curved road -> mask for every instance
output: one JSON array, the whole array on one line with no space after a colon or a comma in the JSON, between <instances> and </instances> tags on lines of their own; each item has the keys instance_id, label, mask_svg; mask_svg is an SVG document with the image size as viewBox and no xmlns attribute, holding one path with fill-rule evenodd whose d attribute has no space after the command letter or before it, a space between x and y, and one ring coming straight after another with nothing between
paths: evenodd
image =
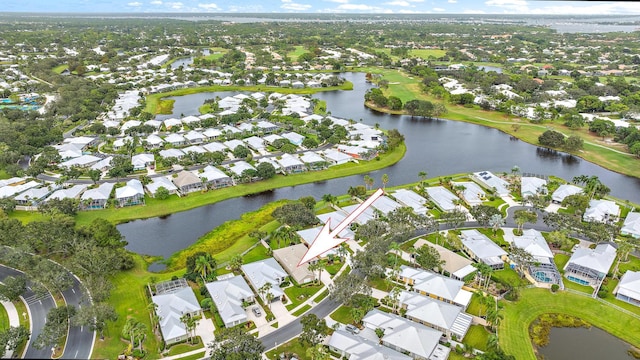
<instances>
[{"instance_id":1,"label":"curved road","mask_svg":"<svg viewBox=\"0 0 640 360\"><path fill-rule=\"evenodd\" d=\"M93 331L87 326L70 326L64 353L63 352L62 359L90 359L95 338L95 331ZM72 287L62 293L67 305L73 306L78 309L84 306L90 306L87 294L84 287L76 277L72 274L74 283Z\"/></svg>"},{"instance_id":2,"label":"curved road","mask_svg":"<svg viewBox=\"0 0 640 360\"><path fill-rule=\"evenodd\" d=\"M23 295L23 299L28 308L31 324L31 334L27 349L24 357L34 359L51 358L51 350L47 348L39 350L33 347L33 342L43 329L46 321L46 317L50 309L56 307L55 301L50 293L39 297L35 295L31 289L31 282L27 279L27 289ZM4 281L6 277L25 275L25 274L15 269L0 265L0 281Z\"/></svg>"}]
</instances>

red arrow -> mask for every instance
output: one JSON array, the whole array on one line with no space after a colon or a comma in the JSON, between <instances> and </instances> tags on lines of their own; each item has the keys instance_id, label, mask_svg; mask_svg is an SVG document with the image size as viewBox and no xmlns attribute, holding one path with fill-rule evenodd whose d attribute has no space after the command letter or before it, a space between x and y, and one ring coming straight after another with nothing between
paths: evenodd
<instances>
[{"instance_id":1,"label":"red arrow","mask_svg":"<svg viewBox=\"0 0 640 360\"><path fill-rule=\"evenodd\" d=\"M353 211L330 232L330 218L325 224L299 263L298 266L308 262L318 256L339 245L348 240L337 236L345 229L359 216L379 198L385 193L380 187L379 189Z\"/></svg>"}]
</instances>

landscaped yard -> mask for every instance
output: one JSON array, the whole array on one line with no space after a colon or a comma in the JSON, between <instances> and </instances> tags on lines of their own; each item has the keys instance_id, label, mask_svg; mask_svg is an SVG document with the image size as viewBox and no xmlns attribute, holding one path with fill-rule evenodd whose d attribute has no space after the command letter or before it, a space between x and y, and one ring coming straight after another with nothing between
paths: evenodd
<instances>
[{"instance_id":1,"label":"landscaped yard","mask_svg":"<svg viewBox=\"0 0 640 360\"><path fill-rule=\"evenodd\" d=\"M557 253L559 254L554 254L554 261L558 270L562 271L562 270L570 258L570 256L565 254L561 254Z\"/></svg>"},{"instance_id":2,"label":"landscaped yard","mask_svg":"<svg viewBox=\"0 0 640 360\"><path fill-rule=\"evenodd\" d=\"M321 289L324 285L321 284L317 285L293 286L283 289L289 301L286 306L287 310L292 310L300 304L307 300Z\"/></svg>"},{"instance_id":3,"label":"landscaped yard","mask_svg":"<svg viewBox=\"0 0 640 360\"><path fill-rule=\"evenodd\" d=\"M477 296L472 296L471 300L467 308L466 312L469 314L477 316L485 316L487 311L487 307L486 305L482 303L481 299Z\"/></svg>"},{"instance_id":4,"label":"landscaped yard","mask_svg":"<svg viewBox=\"0 0 640 360\"><path fill-rule=\"evenodd\" d=\"M300 360L311 360L306 354L306 347L299 342L298 338L295 338L290 341L275 348L269 351L265 354L268 359L280 359L279 355L282 353L293 353L297 354Z\"/></svg>"},{"instance_id":5,"label":"landscaped yard","mask_svg":"<svg viewBox=\"0 0 640 360\"><path fill-rule=\"evenodd\" d=\"M351 307L348 307L344 305L342 305L331 314L330 315L331 319L344 324L353 324L354 320L351 314Z\"/></svg>"},{"instance_id":6,"label":"landscaped yard","mask_svg":"<svg viewBox=\"0 0 640 360\"><path fill-rule=\"evenodd\" d=\"M200 337L196 337L198 338L193 342L197 341L198 342L192 345L187 343L184 343L171 346L169 350L169 356L171 356L181 354L195 350L204 348L204 345L201 340Z\"/></svg>"},{"instance_id":7,"label":"landscaped yard","mask_svg":"<svg viewBox=\"0 0 640 360\"><path fill-rule=\"evenodd\" d=\"M245 263L249 263L266 259L270 257L272 257L267 254L268 253L268 249L261 244L259 244L243 256L243 262Z\"/></svg>"},{"instance_id":8,"label":"landscaped yard","mask_svg":"<svg viewBox=\"0 0 640 360\"><path fill-rule=\"evenodd\" d=\"M9 320L7 311L4 306L0 305L0 331L4 331L8 329L9 329Z\"/></svg>"},{"instance_id":9,"label":"landscaped yard","mask_svg":"<svg viewBox=\"0 0 640 360\"><path fill-rule=\"evenodd\" d=\"M306 304L299 309L292 313L293 316L298 317L305 313L306 312L311 309L312 306L308 304Z\"/></svg>"},{"instance_id":10,"label":"landscaped yard","mask_svg":"<svg viewBox=\"0 0 640 360\"><path fill-rule=\"evenodd\" d=\"M462 342L471 346L478 350L485 351L487 350L487 341L490 334L483 326L479 325L472 325L469 329Z\"/></svg>"},{"instance_id":11,"label":"landscaped yard","mask_svg":"<svg viewBox=\"0 0 640 360\"><path fill-rule=\"evenodd\" d=\"M548 289L528 288L521 291L520 300L516 302L504 302L504 320L500 323L498 332L501 346L508 354L514 355L516 359L521 360L536 359L529 335L529 324L543 313L558 313L576 316L616 336L636 347L640 346L640 329L637 325L639 320L589 297L566 292L552 293Z\"/></svg>"},{"instance_id":12,"label":"landscaped yard","mask_svg":"<svg viewBox=\"0 0 640 360\"><path fill-rule=\"evenodd\" d=\"M494 271L491 276L494 281L500 282L506 285L509 285L514 287L523 286L528 284L527 280L520 277L516 271L507 266L501 270Z\"/></svg>"}]
</instances>

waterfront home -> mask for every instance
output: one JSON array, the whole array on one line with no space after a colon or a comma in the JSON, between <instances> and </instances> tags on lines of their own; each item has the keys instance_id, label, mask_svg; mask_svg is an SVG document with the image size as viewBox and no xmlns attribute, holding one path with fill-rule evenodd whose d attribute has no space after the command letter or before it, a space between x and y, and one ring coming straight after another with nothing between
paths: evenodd
<instances>
[{"instance_id":1,"label":"waterfront home","mask_svg":"<svg viewBox=\"0 0 640 360\"><path fill-rule=\"evenodd\" d=\"M86 190L82 195L81 200L80 207L84 209L103 209L107 207L108 201L110 197L115 184L116 183L112 183L106 182L101 184L96 188Z\"/></svg>"},{"instance_id":2,"label":"waterfront home","mask_svg":"<svg viewBox=\"0 0 640 360\"><path fill-rule=\"evenodd\" d=\"M305 284L315 280L315 274L308 269L309 263L306 263L299 266L298 265L300 261L309 249L304 244L300 243L294 245L273 250L273 256L293 279L299 284Z\"/></svg>"},{"instance_id":3,"label":"waterfront home","mask_svg":"<svg viewBox=\"0 0 640 360\"><path fill-rule=\"evenodd\" d=\"M185 145L187 141L184 136L181 135L177 133L172 133L168 135L164 138L165 142L177 147Z\"/></svg>"},{"instance_id":4,"label":"waterfront home","mask_svg":"<svg viewBox=\"0 0 640 360\"><path fill-rule=\"evenodd\" d=\"M205 136L201 133L197 131L193 130L192 130L185 134L184 137L189 144L200 144L204 142L205 138Z\"/></svg>"},{"instance_id":5,"label":"waterfront home","mask_svg":"<svg viewBox=\"0 0 640 360\"><path fill-rule=\"evenodd\" d=\"M38 188L32 188L25 191L15 196L14 199L17 205L28 206L32 205L37 206L37 204L47 197L57 186L53 184L49 185Z\"/></svg>"},{"instance_id":6,"label":"waterfront home","mask_svg":"<svg viewBox=\"0 0 640 360\"><path fill-rule=\"evenodd\" d=\"M272 295L271 302L280 301L285 292L280 288L280 284L286 280L287 274L274 258L267 258L267 259L246 264L241 266L242 271L245 275L253 289L257 292L265 303L267 302L267 293ZM260 290L266 283L270 283L271 286L268 292L264 292Z\"/></svg>"},{"instance_id":7,"label":"waterfront home","mask_svg":"<svg viewBox=\"0 0 640 360\"><path fill-rule=\"evenodd\" d=\"M45 203L53 199L61 200L66 199L79 199L80 195L84 192L88 185L84 184L78 184L69 188L57 190L44 200Z\"/></svg>"},{"instance_id":8,"label":"waterfront home","mask_svg":"<svg viewBox=\"0 0 640 360\"><path fill-rule=\"evenodd\" d=\"M418 249L424 246L428 246L436 250L444 264L440 266L444 272L448 273L451 278L458 280L462 280L467 276L477 271L477 268L473 266L473 262L467 258L458 254L457 253L437 244L434 244L424 239L420 238L414 244L414 248ZM430 269L436 271L438 269Z\"/></svg>"},{"instance_id":9,"label":"waterfront home","mask_svg":"<svg viewBox=\"0 0 640 360\"><path fill-rule=\"evenodd\" d=\"M321 170L326 168L327 163L325 159L318 154L314 152L309 151L300 155L300 159L305 165L307 169L312 171L315 170Z\"/></svg>"},{"instance_id":10,"label":"waterfront home","mask_svg":"<svg viewBox=\"0 0 640 360\"><path fill-rule=\"evenodd\" d=\"M426 206L427 200L423 197L411 190L405 189L399 189L391 194L398 202L404 206L411 207L416 214L426 215L427 210Z\"/></svg>"},{"instance_id":11,"label":"waterfront home","mask_svg":"<svg viewBox=\"0 0 640 360\"><path fill-rule=\"evenodd\" d=\"M185 154L182 150L178 149L165 149L167 150L163 150L159 151L159 155L163 158L174 158L178 159L182 158Z\"/></svg>"},{"instance_id":12,"label":"waterfront home","mask_svg":"<svg viewBox=\"0 0 640 360\"><path fill-rule=\"evenodd\" d=\"M169 177L165 176L156 177L152 178L152 182L146 185L145 187L148 193L154 198L159 188L163 187L167 190L169 194L176 194L177 188L175 184L171 181Z\"/></svg>"},{"instance_id":13,"label":"waterfront home","mask_svg":"<svg viewBox=\"0 0 640 360\"><path fill-rule=\"evenodd\" d=\"M255 302L255 296L247 283L241 275L227 274L218 277L218 281L206 283L205 285L226 328L229 328L247 322L247 315L243 305Z\"/></svg>"},{"instance_id":14,"label":"waterfront home","mask_svg":"<svg viewBox=\"0 0 640 360\"><path fill-rule=\"evenodd\" d=\"M440 275L433 272L411 267L402 264L397 279L412 287L413 291L432 298L462 307L465 310L471 300L472 293L463 289L464 281L457 280Z\"/></svg>"},{"instance_id":15,"label":"waterfront home","mask_svg":"<svg viewBox=\"0 0 640 360\"><path fill-rule=\"evenodd\" d=\"M282 137L288 140L289 140L290 143L296 146L301 146L305 138L304 136L294 132L289 132L281 134L281 138Z\"/></svg>"},{"instance_id":16,"label":"waterfront home","mask_svg":"<svg viewBox=\"0 0 640 360\"><path fill-rule=\"evenodd\" d=\"M624 301L637 306L640 306L640 271L633 271L629 270L621 277L619 282L613 292L616 296L617 299Z\"/></svg>"},{"instance_id":17,"label":"waterfront home","mask_svg":"<svg viewBox=\"0 0 640 360\"><path fill-rule=\"evenodd\" d=\"M480 172L472 173L472 178L476 181L482 186L490 190L495 190L496 194L500 196L505 196L509 195L508 182L488 171L484 171Z\"/></svg>"},{"instance_id":18,"label":"waterfront home","mask_svg":"<svg viewBox=\"0 0 640 360\"><path fill-rule=\"evenodd\" d=\"M569 184L563 184L556 189L552 195L552 202L560 204L568 196L573 195L581 193L583 189L577 186Z\"/></svg>"},{"instance_id":19,"label":"waterfront home","mask_svg":"<svg viewBox=\"0 0 640 360\"><path fill-rule=\"evenodd\" d=\"M205 182L207 187L214 188L221 188L231 186L233 185L233 182L230 176L229 176L221 170L217 168L210 165L207 165L201 173L196 173L196 175L200 177L203 182Z\"/></svg>"},{"instance_id":20,"label":"waterfront home","mask_svg":"<svg viewBox=\"0 0 640 360\"><path fill-rule=\"evenodd\" d=\"M615 202L608 200L594 200L589 200L589 207L585 211L583 216L583 220L587 222L616 222L620 214L620 208Z\"/></svg>"},{"instance_id":21,"label":"waterfront home","mask_svg":"<svg viewBox=\"0 0 640 360\"><path fill-rule=\"evenodd\" d=\"M426 187L425 190L430 199L434 202L434 204L443 211L447 212L455 210L457 206L457 203L460 199L443 186Z\"/></svg>"},{"instance_id":22,"label":"waterfront home","mask_svg":"<svg viewBox=\"0 0 640 360\"><path fill-rule=\"evenodd\" d=\"M155 165L155 158L154 154L150 154L145 153L141 154L137 154L132 156L131 161L133 168L134 171L141 170L145 170L149 165L152 169Z\"/></svg>"},{"instance_id":23,"label":"waterfront home","mask_svg":"<svg viewBox=\"0 0 640 360\"><path fill-rule=\"evenodd\" d=\"M421 295L415 292L403 291L400 294L398 299L399 307L406 310L405 317L413 321L427 326L444 333L450 340L453 334L457 339L462 340L466 334L472 322L472 317L464 312L461 307Z\"/></svg>"},{"instance_id":24,"label":"waterfront home","mask_svg":"<svg viewBox=\"0 0 640 360\"><path fill-rule=\"evenodd\" d=\"M152 296L152 302L157 305L156 312L159 319L160 329L166 345L168 345L184 341L188 338L188 334L185 325L181 319L185 315L194 317L202 315L202 311L196 297L191 288L187 285L167 292Z\"/></svg>"},{"instance_id":25,"label":"waterfront home","mask_svg":"<svg viewBox=\"0 0 640 360\"><path fill-rule=\"evenodd\" d=\"M547 189L546 190L547 181L543 179L535 177L526 177L522 176L521 179L521 196L523 199L530 196L536 196L540 194L542 195L546 195Z\"/></svg>"},{"instance_id":26,"label":"waterfront home","mask_svg":"<svg viewBox=\"0 0 640 360\"><path fill-rule=\"evenodd\" d=\"M359 146L353 146L340 144L337 146L337 150L346 154L350 156L355 159L368 160L375 158L378 154L377 150Z\"/></svg>"},{"instance_id":27,"label":"waterfront home","mask_svg":"<svg viewBox=\"0 0 640 360\"><path fill-rule=\"evenodd\" d=\"M462 189L459 196L463 200L468 204L472 206L480 205L485 198L486 194L479 185L473 182L452 182L452 187L461 187Z\"/></svg>"},{"instance_id":28,"label":"waterfront home","mask_svg":"<svg viewBox=\"0 0 640 360\"><path fill-rule=\"evenodd\" d=\"M546 240L539 231L533 229L523 230L523 236L514 236L513 242L513 246L522 249L532 256L531 261L526 265L529 273L536 281L542 283L562 285L561 275L558 270L554 261L554 255L549 246Z\"/></svg>"},{"instance_id":29,"label":"waterfront home","mask_svg":"<svg viewBox=\"0 0 640 360\"><path fill-rule=\"evenodd\" d=\"M564 267L564 274L567 279L582 285L587 285L596 286L599 282L603 280L606 275L609 271L616 257L616 249L612 246L608 244L598 244L595 249L585 248L580 248L576 249Z\"/></svg>"},{"instance_id":30,"label":"waterfront home","mask_svg":"<svg viewBox=\"0 0 640 360\"><path fill-rule=\"evenodd\" d=\"M504 268L504 262L507 252L491 240L486 236L475 229L470 230L462 230L460 235L462 246L462 250L470 256L475 261L484 263L495 270Z\"/></svg>"},{"instance_id":31,"label":"waterfront home","mask_svg":"<svg viewBox=\"0 0 640 360\"><path fill-rule=\"evenodd\" d=\"M451 349L440 344L443 333L434 329L428 327L399 316L374 309L367 313L362 321L366 329L374 331L379 328L385 331L380 340L383 345L400 352L407 354L415 359L431 360L440 359L446 359Z\"/></svg>"},{"instance_id":32,"label":"waterfront home","mask_svg":"<svg viewBox=\"0 0 640 360\"><path fill-rule=\"evenodd\" d=\"M637 239L640 238L640 212L629 212L626 218L620 231L622 235L632 236L632 237Z\"/></svg>"},{"instance_id":33,"label":"waterfront home","mask_svg":"<svg viewBox=\"0 0 640 360\"><path fill-rule=\"evenodd\" d=\"M295 156L290 154L284 154L275 160L280 166L283 171L288 174L299 173L305 171L305 166L303 162Z\"/></svg>"},{"instance_id":34,"label":"waterfront home","mask_svg":"<svg viewBox=\"0 0 640 360\"><path fill-rule=\"evenodd\" d=\"M338 329L330 337L327 344L330 350L340 355L340 358L347 358L351 360L410 360L413 358L409 356L380 344L378 338L371 339L358 335L350 333L344 330Z\"/></svg>"},{"instance_id":35,"label":"waterfront home","mask_svg":"<svg viewBox=\"0 0 640 360\"><path fill-rule=\"evenodd\" d=\"M329 166L338 165L344 164L353 160L354 159L350 156L334 149L328 149L321 152L321 153L329 164Z\"/></svg>"},{"instance_id":36,"label":"waterfront home","mask_svg":"<svg viewBox=\"0 0 640 360\"><path fill-rule=\"evenodd\" d=\"M371 206L374 209L380 211L383 215L387 215L391 212L403 206L385 195L383 195L374 201Z\"/></svg>"},{"instance_id":37,"label":"waterfront home","mask_svg":"<svg viewBox=\"0 0 640 360\"><path fill-rule=\"evenodd\" d=\"M165 119L163 122L165 127L167 131L170 131L173 127L177 127L182 128L182 121L178 119L174 118L168 118L170 119Z\"/></svg>"},{"instance_id":38,"label":"waterfront home","mask_svg":"<svg viewBox=\"0 0 640 360\"><path fill-rule=\"evenodd\" d=\"M181 120L183 124L186 124L191 126L200 124L201 119L199 117L191 115L184 117Z\"/></svg>"},{"instance_id":39,"label":"waterfront home","mask_svg":"<svg viewBox=\"0 0 640 360\"><path fill-rule=\"evenodd\" d=\"M185 195L192 192L198 191L203 189L203 185L202 180L191 172L184 170L177 174L177 176L172 178L173 183L175 184L181 194Z\"/></svg>"},{"instance_id":40,"label":"waterfront home","mask_svg":"<svg viewBox=\"0 0 640 360\"><path fill-rule=\"evenodd\" d=\"M116 198L119 207L129 206L136 205L144 203L144 192L142 184L138 179L132 179L127 182L125 186L116 188Z\"/></svg>"},{"instance_id":41,"label":"waterfront home","mask_svg":"<svg viewBox=\"0 0 640 360\"><path fill-rule=\"evenodd\" d=\"M247 170L257 171L255 170L257 169L245 161L241 160L243 161L238 161L227 165L227 168L233 173L235 177L241 178L245 175L242 174Z\"/></svg>"}]
</instances>

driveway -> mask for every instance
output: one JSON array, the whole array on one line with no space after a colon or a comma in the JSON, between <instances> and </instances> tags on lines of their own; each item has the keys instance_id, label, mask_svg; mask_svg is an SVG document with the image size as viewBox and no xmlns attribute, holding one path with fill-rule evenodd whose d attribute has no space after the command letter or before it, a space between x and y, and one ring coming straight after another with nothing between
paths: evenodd
<instances>
[{"instance_id":1,"label":"driveway","mask_svg":"<svg viewBox=\"0 0 640 360\"><path fill-rule=\"evenodd\" d=\"M262 326L267 324L266 316L266 312L260 306L260 305L256 303L256 304L247 307L245 311L246 311L247 317L249 321L253 321L258 328ZM260 317L256 317L255 315L251 309L256 306L260 308L261 308L261 313L262 313Z\"/></svg>"},{"instance_id":2,"label":"driveway","mask_svg":"<svg viewBox=\"0 0 640 360\"><path fill-rule=\"evenodd\" d=\"M215 340L214 332L215 328L212 319L208 319L204 317L198 322L195 330L195 334L201 337L203 343L206 347Z\"/></svg>"}]
</instances>

